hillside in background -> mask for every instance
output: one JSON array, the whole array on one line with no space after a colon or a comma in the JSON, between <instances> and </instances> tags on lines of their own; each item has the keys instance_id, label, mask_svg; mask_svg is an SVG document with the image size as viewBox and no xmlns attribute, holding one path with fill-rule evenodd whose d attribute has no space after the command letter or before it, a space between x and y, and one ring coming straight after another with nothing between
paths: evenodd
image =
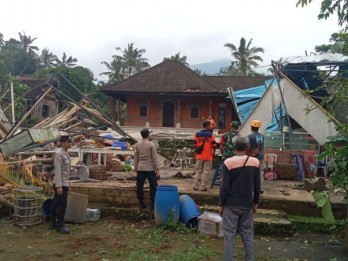
<instances>
[{"instance_id":1,"label":"hillside in background","mask_svg":"<svg viewBox=\"0 0 348 261\"><path fill-rule=\"evenodd\" d=\"M224 67L229 66L231 62L231 60L226 59L215 61L204 63L198 64L194 64L189 67L193 70L198 69L204 73L208 74L209 75L214 75L218 74L221 68Z\"/></svg>"}]
</instances>

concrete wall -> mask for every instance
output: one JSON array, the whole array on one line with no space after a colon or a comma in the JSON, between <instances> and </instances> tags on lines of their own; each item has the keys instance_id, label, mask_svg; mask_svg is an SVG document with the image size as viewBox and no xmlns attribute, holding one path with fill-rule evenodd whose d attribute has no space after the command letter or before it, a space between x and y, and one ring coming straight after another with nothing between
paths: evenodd
<instances>
[{"instance_id":1,"label":"concrete wall","mask_svg":"<svg viewBox=\"0 0 348 261\"><path fill-rule=\"evenodd\" d=\"M210 109L212 116L218 125L218 114L219 104L225 104L226 106L225 128L220 131L224 132L229 129L229 127L232 117L232 104L223 97L186 96L167 96L169 95L145 96L136 95L127 97L127 108L124 126L145 126L146 122L150 122L150 127L162 127L163 119L163 103L167 101L171 101L175 103L174 114L174 127L176 127L179 123L181 128L202 128L202 119L207 118L210 114ZM147 116L140 116L140 105L148 105L148 111ZM198 118L191 118L191 107L195 107L199 108L199 113Z\"/></svg>"}]
</instances>

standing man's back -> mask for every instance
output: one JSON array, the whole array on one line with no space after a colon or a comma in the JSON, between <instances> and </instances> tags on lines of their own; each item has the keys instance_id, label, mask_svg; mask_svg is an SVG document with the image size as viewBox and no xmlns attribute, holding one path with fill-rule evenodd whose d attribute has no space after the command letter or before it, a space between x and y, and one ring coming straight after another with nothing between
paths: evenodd
<instances>
[{"instance_id":1,"label":"standing man's back","mask_svg":"<svg viewBox=\"0 0 348 261\"><path fill-rule=\"evenodd\" d=\"M233 140L233 145L237 155L224 160L222 184L220 186L220 195L219 199L220 213L223 217L224 237L224 260L229 261L233 260L233 246L236 233L239 232L243 242L246 255L245 260L250 261L254 261L254 246L253 244L254 236L253 215L256 211L260 195L259 160L255 158L246 155L246 149L249 142L248 137L236 136Z\"/></svg>"}]
</instances>

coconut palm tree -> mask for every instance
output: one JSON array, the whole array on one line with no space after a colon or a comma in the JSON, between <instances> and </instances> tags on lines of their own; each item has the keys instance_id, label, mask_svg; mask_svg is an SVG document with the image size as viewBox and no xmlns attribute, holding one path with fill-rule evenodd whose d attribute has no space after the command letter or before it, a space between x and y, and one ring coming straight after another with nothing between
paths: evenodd
<instances>
[{"instance_id":1,"label":"coconut palm tree","mask_svg":"<svg viewBox=\"0 0 348 261\"><path fill-rule=\"evenodd\" d=\"M148 59L142 57L142 56L146 51L147 50L143 49L134 48L133 43L131 43L123 50L123 52L120 47L116 47L116 51L117 50L122 51L122 56L118 55L114 55L113 58L114 60L122 63L122 74L127 78L141 71L150 67L149 62L148 64Z\"/></svg>"},{"instance_id":2,"label":"coconut palm tree","mask_svg":"<svg viewBox=\"0 0 348 261\"><path fill-rule=\"evenodd\" d=\"M180 56L180 52L178 52L178 53L170 57L171 58L166 57L162 60L165 61L177 61L182 63L187 66L189 66L189 63L187 61L187 56Z\"/></svg>"},{"instance_id":3,"label":"coconut palm tree","mask_svg":"<svg viewBox=\"0 0 348 261\"><path fill-rule=\"evenodd\" d=\"M40 66L44 68L50 67L54 67L56 65L57 57L56 55L55 55L46 48L45 48L41 51L41 55L39 56L40 62Z\"/></svg>"},{"instance_id":4,"label":"coconut palm tree","mask_svg":"<svg viewBox=\"0 0 348 261\"><path fill-rule=\"evenodd\" d=\"M23 34L23 35L19 32L20 41L26 53L30 53L36 51L40 50L39 49L37 46L33 46L32 43L38 38L31 38L31 36L27 36L24 31Z\"/></svg>"},{"instance_id":5,"label":"coconut palm tree","mask_svg":"<svg viewBox=\"0 0 348 261\"><path fill-rule=\"evenodd\" d=\"M264 53L264 49L260 47L251 47L252 39L246 44L246 40L243 36L240 40L240 44L238 48L233 44L231 43L227 43L223 46L230 48L231 54L236 60L234 63L236 68L239 70L240 74L245 76L248 75L253 74L253 68L254 68L259 65L257 61L263 61L261 57L256 54L260 52Z\"/></svg>"},{"instance_id":6,"label":"coconut palm tree","mask_svg":"<svg viewBox=\"0 0 348 261\"><path fill-rule=\"evenodd\" d=\"M72 58L72 56L67 57L66 53L64 51L62 58L62 60L61 60L58 58L56 58L56 62L58 66L69 67L73 67L77 65L75 64L79 61L75 58Z\"/></svg>"},{"instance_id":7,"label":"coconut palm tree","mask_svg":"<svg viewBox=\"0 0 348 261\"><path fill-rule=\"evenodd\" d=\"M122 73L122 61L118 58L114 58L112 62L110 63L109 63L105 61L101 62L101 64L104 64L107 68L110 71L100 73L100 75L107 75L109 79L108 82L109 83L116 83L124 79L124 75Z\"/></svg>"}]
</instances>

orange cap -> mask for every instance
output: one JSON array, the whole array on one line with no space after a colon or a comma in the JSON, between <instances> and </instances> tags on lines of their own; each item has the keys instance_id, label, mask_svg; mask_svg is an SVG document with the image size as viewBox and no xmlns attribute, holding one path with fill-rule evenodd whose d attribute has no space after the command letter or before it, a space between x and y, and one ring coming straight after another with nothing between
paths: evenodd
<instances>
[{"instance_id":1,"label":"orange cap","mask_svg":"<svg viewBox=\"0 0 348 261\"><path fill-rule=\"evenodd\" d=\"M252 127L259 128L261 127L261 121L257 120L253 120L251 124Z\"/></svg>"}]
</instances>

